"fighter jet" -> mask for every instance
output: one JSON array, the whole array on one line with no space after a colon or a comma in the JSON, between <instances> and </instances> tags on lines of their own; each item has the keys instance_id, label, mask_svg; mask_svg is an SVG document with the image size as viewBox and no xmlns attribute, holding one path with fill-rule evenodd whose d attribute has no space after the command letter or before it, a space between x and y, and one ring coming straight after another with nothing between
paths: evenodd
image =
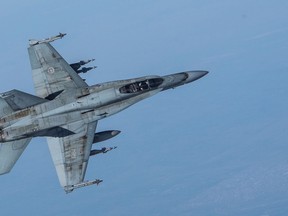
<instances>
[{"instance_id":1,"label":"fighter jet","mask_svg":"<svg viewBox=\"0 0 288 216\"><path fill-rule=\"evenodd\" d=\"M92 145L114 137L121 132L114 130L95 133L98 121L113 115L144 99L166 90L190 83L206 75L209 72L201 70L182 72L164 76L146 76L138 78L102 83L90 86L80 77L74 63L74 68L59 54L51 44L52 41L63 38L67 34L61 34L42 40L30 40L28 50L36 96L15 89L1 94L0 101L0 174L9 173L33 137L47 137L48 146L56 169L60 184L67 193L71 192L75 189L94 184L99 184L104 180L98 179L90 181L84 180L89 157L101 153L105 153L115 148L103 148L99 150L93 150Z\"/></svg>"}]
</instances>

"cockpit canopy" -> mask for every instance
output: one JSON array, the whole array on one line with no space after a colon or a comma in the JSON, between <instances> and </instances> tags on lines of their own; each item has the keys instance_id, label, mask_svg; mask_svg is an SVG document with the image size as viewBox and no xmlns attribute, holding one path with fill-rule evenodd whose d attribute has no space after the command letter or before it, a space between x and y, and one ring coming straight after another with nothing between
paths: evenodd
<instances>
[{"instance_id":1,"label":"cockpit canopy","mask_svg":"<svg viewBox=\"0 0 288 216\"><path fill-rule=\"evenodd\" d=\"M148 79L141 81L135 82L124 86L119 89L120 93L136 93L145 91L155 89L162 84L164 80L161 78L154 78L152 79Z\"/></svg>"}]
</instances>

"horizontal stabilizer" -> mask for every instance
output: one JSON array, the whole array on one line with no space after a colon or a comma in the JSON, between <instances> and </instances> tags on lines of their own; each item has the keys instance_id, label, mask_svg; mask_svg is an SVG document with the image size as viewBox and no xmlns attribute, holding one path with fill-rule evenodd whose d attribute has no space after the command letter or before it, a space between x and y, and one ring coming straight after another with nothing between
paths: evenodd
<instances>
[{"instance_id":1,"label":"horizontal stabilizer","mask_svg":"<svg viewBox=\"0 0 288 216\"><path fill-rule=\"evenodd\" d=\"M11 171L11 170L23 152L29 143L31 139L32 138L30 138L26 139L18 140L10 142L0 143L0 175L5 174Z\"/></svg>"}]
</instances>

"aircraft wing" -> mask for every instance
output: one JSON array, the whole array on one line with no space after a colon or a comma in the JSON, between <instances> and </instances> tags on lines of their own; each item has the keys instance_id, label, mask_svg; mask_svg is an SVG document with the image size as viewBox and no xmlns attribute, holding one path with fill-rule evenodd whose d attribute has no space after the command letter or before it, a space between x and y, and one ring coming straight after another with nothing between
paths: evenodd
<instances>
[{"instance_id":1,"label":"aircraft wing","mask_svg":"<svg viewBox=\"0 0 288 216\"><path fill-rule=\"evenodd\" d=\"M63 126L63 128L74 133L64 137L51 137L47 138L49 148L56 170L60 183L66 192L70 192L79 185L88 185L92 182L83 182L88 162L96 128L98 122L86 123L82 121ZM35 91L37 96L43 98L51 100L58 96L63 91L67 89L88 87L87 83L82 79L54 48L49 42L64 35L60 35L43 41L37 41L30 43L28 50L31 65ZM100 180L95 180L92 183L99 183Z\"/></svg>"},{"instance_id":2,"label":"aircraft wing","mask_svg":"<svg viewBox=\"0 0 288 216\"><path fill-rule=\"evenodd\" d=\"M70 88L85 87L89 86L87 84L72 68L62 57L54 48L51 44L47 42L42 42L44 43L30 44L28 50L32 72L33 79L35 91L37 96L48 99L53 99L64 90Z\"/></svg>"},{"instance_id":3,"label":"aircraft wing","mask_svg":"<svg viewBox=\"0 0 288 216\"><path fill-rule=\"evenodd\" d=\"M89 158L95 131L96 130L97 122L89 123L87 124L83 122L77 122L72 125L68 125L67 128L76 134L60 138L53 138L51 137L47 138L49 148L57 173L60 183L66 192L71 192L74 186L83 182Z\"/></svg>"}]
</instances>

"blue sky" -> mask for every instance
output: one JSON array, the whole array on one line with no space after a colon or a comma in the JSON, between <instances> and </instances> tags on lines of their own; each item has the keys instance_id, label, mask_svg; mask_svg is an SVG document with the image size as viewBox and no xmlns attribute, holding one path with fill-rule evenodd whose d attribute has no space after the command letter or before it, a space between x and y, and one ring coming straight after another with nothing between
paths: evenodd
<instances>
[{"instance_id":1,"label":"blue sky","mask_svg":"<svg viewBox=\"0 0 288 216\"><path fill-rule=\"evenodd\" d=\"M98 187L87 187L66 195L59 184L45 139L39 138L33 140L10 174L0 177L0 203L1 215L103 215L107 216L122 215L184 215L286 215L288 198L287 116L288 40L288 2L283 0L269 1L244 0L240 1L222 0L218 1L206 0L169 0L117 1L113 0L55 1L27 0L22 2L11 0L2 3L0 8L1 38L1 93L16 88L33 94L33 86L27 50L28 39L49 37L61 31L69 34L64 39L53 44L66 60L72 62L84 59L95 58L98 69L83 76L89 84L148 75L161 75L188 70L201 69L211 71L208 75L192 84L156 95L112 117L99 122L97 130L117 129L123 131L119 136L98 146L119 146L110 153L91 158L87 172L87 179L103 178L104 182Z\"/></svg>"}]
</instances>

